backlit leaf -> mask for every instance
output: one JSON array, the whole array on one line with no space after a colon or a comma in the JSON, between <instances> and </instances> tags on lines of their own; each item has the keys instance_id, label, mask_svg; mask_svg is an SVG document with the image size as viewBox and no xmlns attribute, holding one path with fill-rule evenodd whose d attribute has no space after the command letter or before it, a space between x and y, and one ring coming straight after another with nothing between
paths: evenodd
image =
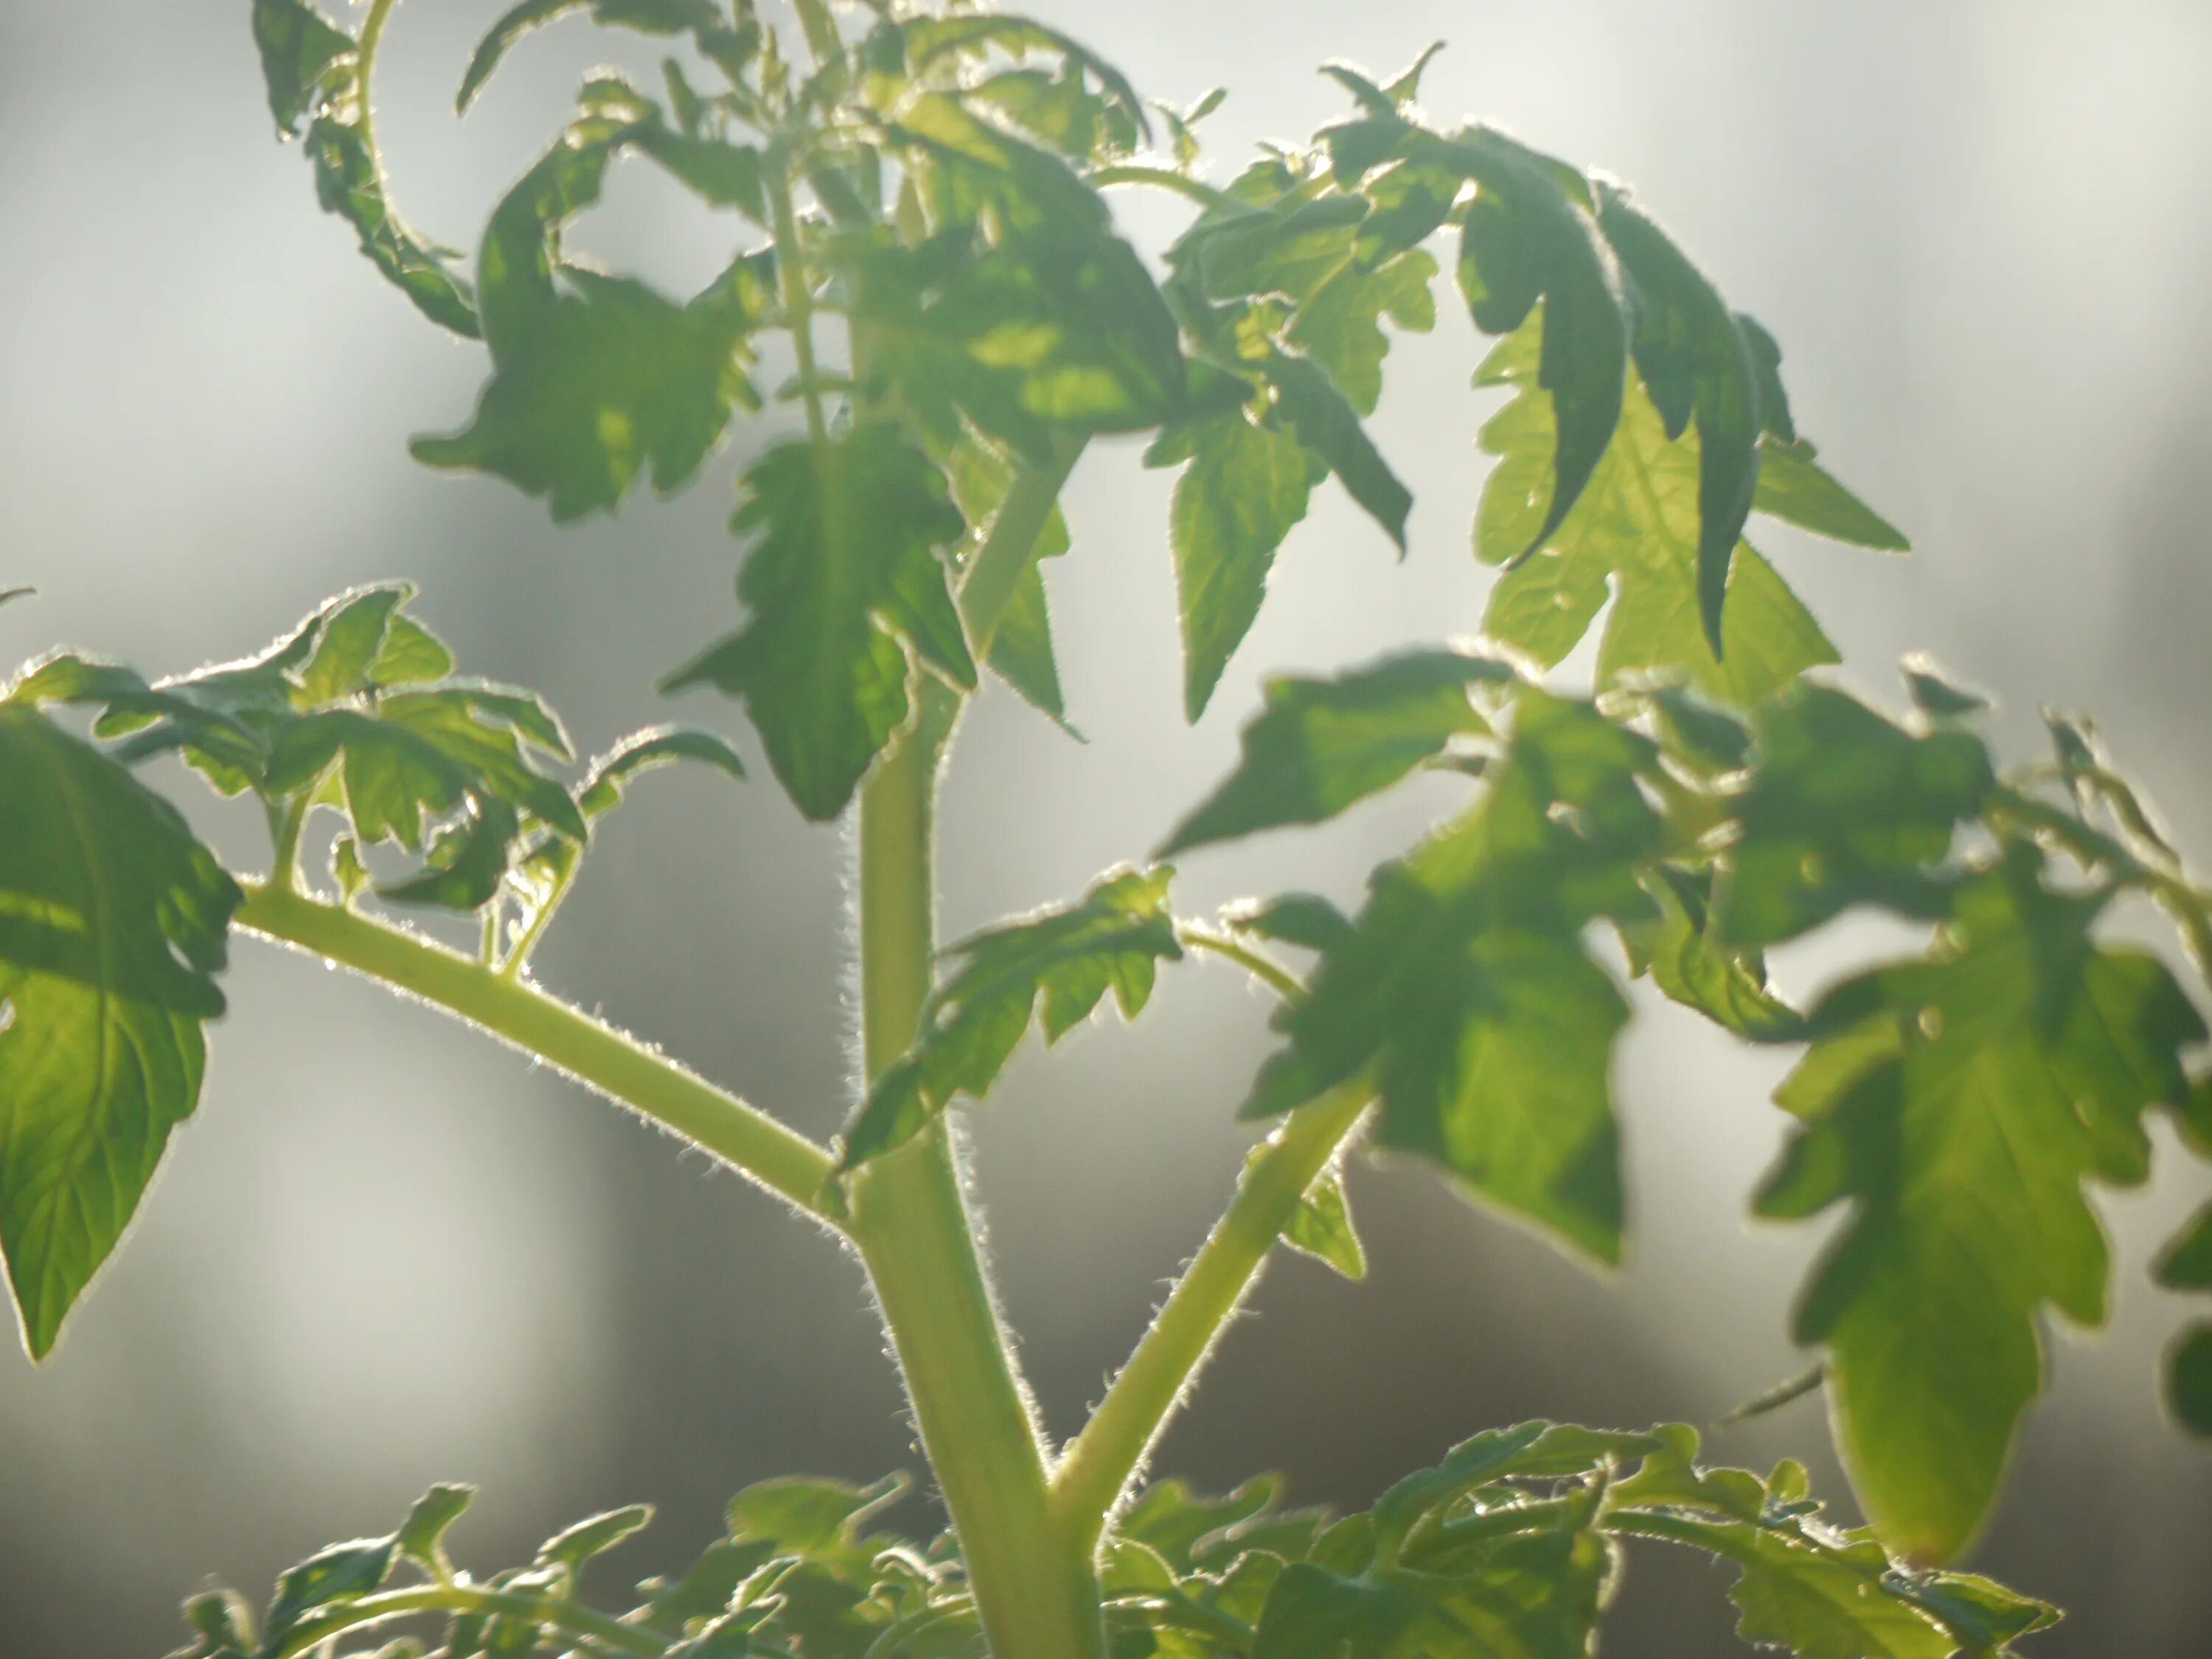
<instances>
[{"instance_id":1,"label":"backlit leaf","mask_svg":"<svg viewBox=\"0 0 2212 1659\"><path fill-rule=\"evenodd\" d=\"M884 1071L846 1130L842 1167L849 1170L902 1144L950 1106L957 1094L983 1099L1035 1018L1049 1045L1090 1017L1110 989L1125 1018L1133 1018L1149 1000L1158 963L1182 956L1167 902L1171 869L1125 870L1103 878L1080 902L973 936L950 948L959 965L930 1000L915 1047Z\"/></svg>"},{"instance_id":2,"label":"backlit leaf","mask_svg":"<svg viewBox=\"0 0 2212 1659\"><path fill-rule=\"evenodd\" d=\"M224 965L228 921L244 896L173 809L139 785L126 770L58 727L27 702L0 704L0 1239L25 1344L34 1359L51 1352L64 1319L126 1229L176 1125L194 1110L205 1065L202 1024L224 1010L214 978Z\"/></svg>"},{"instance_id":3,"label":"backlit leaf","mask_svg":"<svg viewBox=\"0 0 2212 1659\"><path fill-rule=\"evenodd\" d=\"M747 472L733 530L755 537L738 578L738 592L751 613L744 627L669 678L665 690L708 682L744 702L778 776L808 817L836 817L878 752L908 718L908 652L964 688L974 685L975 674L940 552L960 537L964 525L935 465L894 428L871 422L817 442L788 441L766 451Z\"/></svg>"}]
</instances>

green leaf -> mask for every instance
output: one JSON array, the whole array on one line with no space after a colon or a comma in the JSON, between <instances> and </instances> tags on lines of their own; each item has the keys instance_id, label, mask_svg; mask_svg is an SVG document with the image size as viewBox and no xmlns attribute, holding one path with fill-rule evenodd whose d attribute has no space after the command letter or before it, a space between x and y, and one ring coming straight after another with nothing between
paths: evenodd
<instances>
[{"instance_id":1,"label":"green leaf","mask_svg":"<svg viewBox=\"0 0 2212 1659\"><path fill-rule=\"evenodd\" d=\"M1552 667L1567 657L1611 597L1613 606L1600 643L1596 672L1601 685L1640 671L1680 671L1705 696L1726 706L1747 707L1771 695L1809 668L1838 660L1834 647L1779 574L1747 542L1736 548L1722 627L1723 652L1717 657L1698 617L1700 453L1694 432L1670 441L1658 411L1641 386L1630 386L1610 445L1596 462L1577 503L1551 529L1556 429L1547 400L1536 395L1542 319L1503 342L1478 373L1478 384L1512 386L1517 396L1482 428L1481 447L1498 459L1483 489L1476 524L1476 551L1487 562L1511 563L1534 545L1539 550L1507 571L1493 588L1483 617L1484 633Z\"/></svg>"},{"instance_id":2,"label":"green leaf","mask_svg":"<svg viewBox=\"0 0 2212 1659\"><path fill-rule=\"evenodd\" d=\"M1224 912L1223 921L1233 931L1319 952L1341 942L1352 932L1352 924L1332 902L1311 893L1290 893L1264 901L1249 901Z\"/></svg>"},{"instance_id":3,"label":"green leaf","mask_svg":"<svg viewBox=\"0 0 2212 1659\"><path fill-rule=\"evenodd\" d=\"M1853 904L1874 900L1917 911L1938 900L1942 882L1927 872L1948 855L1959 823L1978 817L1995 783L1991 763L1979 738L1948 729L1919 735L1895 725L1841 691L1808 684L1794 687L1755 715L1757 766L1737 811L1741 826L1722 903L1722 929L1729 939L1753 947L1778 943L1814 927Z\"/></svg>"},{"instance_id":4,"label":"green leaf","mask_svg":"<svg viewBox=\"0 0 2212 1659\"><path fill-rule=\"evenodd\" d=\"M1733 1033L1759 1042L1789 1042L1802 1032L1803 1018L1767 988L1763 963L1755 953L1743 953L1713 934L1707 905L1696 883L1680 872L1662 866L1646 884L1658 907L1657 921L1629 929L1632 947L1647 965L1654 983L1673 1001L1693 1009Z\"/></svg>"},{"instance_id":5,"label":"green leaf","mask_svg":"<svg viewBox=\"0 0 2212 1659\"><path fill-rule=\"evenodd\" d=\"M720 770L733 780L743 781L746 775L742 758L720 734L696 726L665 725L643 730L625 738L606 755L596 761L576 797L579 809L586 819L595 819L622 802L631 781L640 775L683 762L695 762Z\"/></svg>"},{"instance_id":6,"label":"green leaf","mask_svg":"<svg viewBox=\"0 0 2212 1659\"><path fill-rule=\"evenodd\" d=\"M1948 940L1928 959L1879 969L1833 989L1810 1017L1816 1031L1852 1031L1879 1020L1901 1039L1894 1055L1839 1069L1837 1092L1814 1103L1758 1200L1762 1216L1802 1218L1847 1197L1857 1205L1814 1274L1797 1315L1798 1340L1824 1345L1843 1445L1866 1510L1888 1543L1918 1559L1948 1559L1968 1545L1993 1501L2020 1419L2042 1384L2041 1310L2049 1303L2085 1326L2104 1320L2109 1264L2104 1233L2081 1189L2086 1178L2134 1185L2148 1168L2142 1111L2186 1092L2179 1051L2204 1040L2204 1027L2164 967L2145 952L2097 945L2089 933L2100 902L2045 891L2034 855L2021 850L1962 889Z\"/></svg>"},{"instance_id":7,"label":"green leaf","mask_svg":"<svg viewBox=\"0 0 2212 1659\"><path fill-rule=\"evenodd\" d=\"M639 1504L586 1518L567 1528L541 1547L537 1558L538 1565L566 1567L572 1574L592 1558L611 1549L647 1525L654 1515L651 1506Z\"/></svg>"},{"instance_id":8,"label":"green leaf","mask_svg":"<svg viewBox=\"0 0 2212 1659\"><path fill-rule=\"evenodd\" d=\"M1406 522L1412 507L1412 494L1394 474L1359 422L1353 405L1323 368L1294 354L1277 352L1266 361L1264 371L1275 392L1279 414L1307 448L1328 466L1356 503L1389 533L1401 552L1407 548Z\"/></svg>"},{"instance_id":9,"label":"green leaf","mask_svg":"<svg viewBox=\"0 0 2212 1659\"><path fill-rule=\"evenodd\" d=\"M1932 720L1960 720L1984 714L1990 708L1989 698L1955 682L1924 654L1915 653L1904 659L1902 673L1915 706Z\"/></svg>"},{"instance_id":10,"label":"green leaf","mask_svg":"<svg viewBox=\"0 0 2212 1659\"><path fill-rule=\"evenodd\" d=\"M1517 562L1537 550L1563 526L1607 451L1621 417L1630 345L1619 266L1591 215L1588 185L1559 164L1490 128L1476 127L1462 137L1455 151L1480 188L1462 229L1459 282L1477 326L1490 334L1510 334L1521 329L1540 299L1543 309L1534 385L1550 394L1553 476L1546 507L1526 542L1506 556Z\"/></svg>"},{"instance_id":11,"label":"green leaf","mask_svg":"<svg viewBox=\"0 0 2212 1659\"><path fill-rule=\"evenodd\" d=\"M173 809L106 758L21 701L0 704L0 1237L25 1346L35 1359L51 1352L65 1316L126 1229L175 1126L194 1110L204 1068L204 1024L224 1010L215 977L224 965L228 921L244 896Z\"/></svg>"},{"instance_id":12,"label":"green leaf","mask_svg":"<svg viewBox=\"0 0 2212 1659\"><path fill-rule=\"evenodd\" d=\"M1359 799L1390 787L1459 741L1486 735L1491 729L1468 696L1475 684L1512 681L1512 670L1495 661L1448 650L1405 652L1329 680L1283 678L1267 682L1263 712L1242 733L1243 757L1237 770L1172 833L1160 856L1275 827L1325 821Z\"/></svg>"},{"instance_id":13,"label":"green leaf","mask_svg":"<svg viewBox=\"0 0 2212 1659\"><path fill-rule=\"evenodd\" d=\"M1872 511L1816 464L1814 446L1805 441L1778 443L1770 438L1762 444L1754 510L1838 542L1887 551L1910 551L1910 543L1903 533Z\"/></svg>"},{"instance_id":14,"label":"green leaf","mask_svg":"<svg viewBox=\"0 0 2212 1659\"><path fill-rule=\"evenodd\" d=\"M1276 1017L1291 1045L1264 1068L1245 1115L1273 1115L1370 1067L1382 1103L1376 1143L1421 1154L1453 1173L1472 1194L1535 1223L1601 1261L1618 1260L1623 1213L1617 1135L1607 1085L1611 1043L1628 1012L1611 979L1587 954L1578 934L1594 916L1640 915L1650 903L1635 884L1638 865L1657 851L1660 823L1636 782L1653 757L1648 744L1579 705L1529 689L1517 701L1511 743L1479 808L1377 875L1352 934L1324 950L1308 997Z\"/></svg>"},{"instance_id":15,"label":"green leaf","mask_svg":"<svg viewBox=\"0 0 2212 1659\"><path fill-rule=\"evenodd\" d=\"M2166 1400L2176 1421L2187 1431L2200 1437L2212 1438L2212 1324L2200 1324L2190 1329L2169 1351L2166 1357Z\"/></svg>"},{"instance_id":16,"label":"green leaf","mask_svg":"<svg viewBox=\"0 0 2212 1659\"><path fill-rule=\"evenodd\" d=\"M1056 504L1048 514L1031 559L994 635L988 655L988 665L1021 696L1067 729L1064 695L1060 678L1042 562L1066 554L1072 542L1062 509ZM1014 464L979 434L970 433L952 447L945 467L954 501L972 530L958 556L963 567L978 550L1015 479Z\"/></svg>"},{"instance_id":17,"label":"green leaf","mask_svg":"<svg viewBox=\"0 0 2212 1659\"><path fill-rule=\"evenodd\" d=\"M600 26L623 26L652 34L672 35L688 32L709 35L727 27L713 0L522 0L496 19L472 55L456 99L456 113L465 113L513 45L536 28L579 11L590 10Z\"/></svg>"},{"instance_id":18,"label":"green leaf","mask_svg":"<svg viewBox=\"0 0 2212 1659\"><path fill-rule=\"evenodd\" d=\"M394 1538L398 1552L442 1582L453 1577L453 1567L445 1548L444 1537L473 1503L477 1488L465 1484L441 1484L433 1486L414 1506Z\"/></svg>"},{"instance_id":19,"label":"green leaf","mask_svg":"<svg viewBox=\"0 0 2212 1659\"><path fill-rule=\"evenodd\" d=\"M1382 366L1389 346L1380 323L1387 316L1400 330L1426 333L1435 326L1436 311L1431 284L1438 272L1436 261L1419 249L1401 253L1370 270L1347 260L1299 308L1286 337L1289 343L1323 368L1361 415L1372 415L1379 404L1382 384Z\"/></svg>"},{"instance_id":20,"label":"green leaf","mask_svg":"<svg viewBox=\"0 0 2212 1659\"><path fill-rule=\"evenodd\" d=\"M1746 342L1727 306L1711 283L1660 228L1615 187L1599 188L1599 222L1632 287L1634 361L1669 440L1679 438L1693 418L1698 435L1698 597L1706 641L1717 658L1726 654L1722 615L1731 561L1753 503L1760 464L1758 445L1762 424L1758 377Z\"/></svg>"},{"instance_id":21,"label":"green leaf","mask_svg":"<svg viewBox=\"0 0 2212 1659\"><path fill-rule=\"evenodd\" d=\"M275 1652L283 1639L311 1615L321 1609L362 1597L376 1590L390 1573L398 1549L395 1537L386 1537L333 1545L287 1571L278 1579L274 1597L264 1618L267 1651Z\"/></svg>"},{"instance_id":22,"label":"green leaf","mask_svg":"<svg viewBox=\"0 0 2212 1659\"><path fill-rule=\"evenodd\" d=\"M332 26L310 0L253 0L252 24L272 113L283 137L301 137L314 167L319 198L325 210L344 218L356 229L364 255L431 320L469 338L480 331L469 283L451 269L453 252L427 241L402 221L387 199L380 165L368 140L367 90L362 83L358 41Z\"/></svg>"},{"instance_id":23,"label":"green leaf","mask_svg":"<svg viewBox=\"0 0 2212 1659\"><path fill-rule=\"evenodd\" d=\"M2188 1291L2212 1291L2212 1204L2206 1205L2161 1251L2153 1270L2156 1282L2169 1289Z\"/></svg>"},{"instance_id":24,"label":"green leaf","mask_svg":"<svg viewBox=\"0 0 2212 1659\"><path fill-rule=\"evenodd\" d=\"M1346 1279L1356 1281L1364 1279L1368 1268L1364 1248L1353 1224L1341 1170L1333 1168L1324 1171L1302 1197L1284 1234L1285 1243L1325 1263Z\"/></svg>"},{"instance_id":25,"label":"green leaf","mask_svg":"<svg viewBox=\"0 0 2212 1659\"><path fill-rule=\"evenodd\" d=\"M738 578L738 593L752 612L745 627L667 679L665 690L706 682L744 702L778 776L806 816L823 821L840 813L877 754L908 719L908 650L963 689L975 684L975 672L939 550L957 540L965 526L935 465L893 427L870 422L817 442L789 441L767 450L747 472L733 530L756 535Z\"/></svg>"},{"instance_id":26,"label":"green leaf","mask_svg":"<svg viewBox=\"0 0 2212 1659\"><path fill-rule=\"evenodd\" d=\"M1121 870L1103 878L1080 902L970 937L949 950L960 965L929 1000L915 1047L884 1070L845 1132L841 1168L848 1170L904 1143L963 1093L978 1101L986 1096L1036 1017L1049 1045L1090 1017L1110 988L1125 1018L1133 1018L1149 1000L1158 962L1181 959L1182 951L1167 902L1172 870L1163 866L1148 871Z\"/></svg>"},{"instance_id":27,"label":"green leaf","mask_svg":"<svg viewBox=\"0 0 2212 1659\"><path fill-rule=\"evenodd\" d=\"M1145 458L1150 466L1189 459L1174 493L1169 532L1176 562L1185 663L1185 709L1193 721L1203 712L1231 656L1257 617L1276 551L1304 515L1317 471L1297 439L1234 411L1164 434Z\"/></svg>"}]
</instances>

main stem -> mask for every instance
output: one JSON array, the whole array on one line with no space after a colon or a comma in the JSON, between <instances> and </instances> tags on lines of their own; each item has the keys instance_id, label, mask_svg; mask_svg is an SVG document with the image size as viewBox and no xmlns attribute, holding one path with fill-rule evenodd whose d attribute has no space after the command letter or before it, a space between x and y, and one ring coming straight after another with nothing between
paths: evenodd
<instances>
[{"instance_id":1,"label":"main stem","mask_svg":"<svg viewBox=\"0 0 2212 1659\"><path fill-rule=\"evenodd\" d=\"M949 1136L943 1120L902 1148L867 1167L854 1195L850 1228L868 1270L908 1389L917 1427L961 1545L964 1564L989 1647L997 1659L1100 1659L1104 1649L1097 1587L1086 1555L1089 1540L1049 1519L1046 1455L985 1275ZM860 930L865 1060L871 1078L911 1046L930 987L934 952L933 808L938 769L958 708L957 695L930 682L915 727L863 788L860 806Z\"/></svg>"}]
</instances>

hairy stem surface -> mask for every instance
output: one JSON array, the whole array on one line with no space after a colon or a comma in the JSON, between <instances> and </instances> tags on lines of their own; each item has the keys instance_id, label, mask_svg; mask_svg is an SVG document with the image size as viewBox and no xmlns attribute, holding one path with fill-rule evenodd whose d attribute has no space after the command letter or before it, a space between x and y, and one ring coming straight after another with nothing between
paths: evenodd
<instances>
[{"instance_id":1,"label":"hairy stem surface","mask_svg":"<svg viewBox=\"0 0 2212 1659\"><path fill-rule=\"evenodd\" d=\"M291 945L416 997L472 1024L705 1149L811 1217L828 1218L822 1194L834 1165L823 1148L635 1041L520 980L505 977L477 961L407 932L274 885L246 882L247 901L236 915L237 925L267 938Z\"/></svg>"},{"instance_id":2,"label":"hairy stem surface","mask_svg":"<svg viewBox=\"0 0 2212 1659\"><path fill-rule=\"evenodd\" d=\"M1265 1152L1248 1170L1228 1210L1201 1247L1080 1436L1069 1449L1053 1481L1052 1514L1060 1524L1079 1530L1087 1548L1160 1435L1223 1328L1256 1279L1260 1267L1295 1213L1297 1204L1355 1128L1373 1094L1364 1076L1324 1093L1292 1115Z\"/></svg>"}]
</instances>

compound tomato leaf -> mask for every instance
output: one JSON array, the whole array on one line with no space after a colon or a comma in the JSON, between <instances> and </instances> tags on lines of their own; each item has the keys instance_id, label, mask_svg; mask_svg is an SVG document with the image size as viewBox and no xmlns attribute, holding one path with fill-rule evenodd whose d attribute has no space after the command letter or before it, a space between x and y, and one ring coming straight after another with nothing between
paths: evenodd
<instances>
[{"instance_id":1,"label":"compound tomato leaf","mask_svg":"<svg viewBox=\"0 0 2212 1659\"><path fill-rule=\"evenodd\" d=\"M935 464L893 426L867 422L818 441L791 441L767 450L747 472L733 530L756 535L738 580L738 595L752 611L746 626L663 682L667 691L707 682L744 702L778 777L806 817L824 821L841 812L877 754L908 718L908 650L960 686L973 687L975 674L940 551L958 541L966 526Z\"/></svg>"},{"instance_id":2,"label":"compound tomato leaf","mask_svg":"<svg viewBox=\"0 0 2212 1659\"><path fill-rule=\"evenodd\" d=\"M1864 1505L1887 1543L1918 1560L1952 1559L1970 1542L1993 1502L2021 1417L2043 1383L2040 1312L2051 1304L2083 1326L2104 1320L2109 1264L2104 1232L2082 1190L2087 1179L2135 1185L2148 1170L2143 1111L2186 1092L2179 1052L2203 1040L2204 1025L2164 967L2146 953L2096 945L2090 933L2100 901L2045 890L2037 855L2017 850L1960 889L1948 938L1929 958L1877 970L1833 989L1810 1017L1814 1030L1846 1033L1861 1049L1832 1072L1828 1098L1799 1097L1808 1114L1758 1199L1760 1215L1796 1219L1854 1198L1852 1216L1814 1271L1796 1316L1799 1340L1824 1346L1841 1440ZM1857 1033L1871 1021L1886 1022L1900 1038L1894 1054L1867 1062Z\"/></svg>"},{"instance_id":3,"label":"compound tomato leaf","mask_svg":"<svg viewBox=\"0 0 2212 1659\"><path fill-rule=\"evenodd\" d=\"M1323 822L1356 802L1392 785L1460 741L1487 735L1491 728L1468 697L1474 685L1513 682L1513 670L1492 660L1449 650L1425 650L1394 655L1333 679L1282 678L1267 682L1262 711L1242 733L1243 757L1237 769L1172 833L1160 856L1275 827Z\"/></svg>"},{"instance_id":4,"label":"compound tomato leaf","mask_svg":"<svg viewBox=\"0 0 2212 1659\"><path fill-rule=\"evenodd\" d=\"M1480 447L1499 459L1484 485L1476 520L1475 550L1485 562L1512 565L1493 587L1482 619L1485 635L1527 653L1545 667L1555 666L1577 646L1611 597L1614 605L1600 642L1597 671L1601 684L1644 671L1680 672L1705 696L1726 706L1747 707L1778 691L1808 669L1838 660L1834 647L1780 575L1747 541L1735 548L1718 656L1698 619L1700 466L1697 433L1669 441L1659 413L1641 386L1629 386L1611 442L1595 466L1579 501L1549 530L1556 441L1554 412L1537 392L1544 318L1540 314L1495 349L1477 374L1477 385L1511 386L1516 397L1482 427Z\"/></svg>"},{"instance_id":5,"label":"compound tomato leaf","mask_svg":"<svg viewBox=\"0 0 2212 1659\"><path fill-rule=\"evenodd\" d=\"M171 806L138 784L130 773L21 702L0 704L0 1238L25 1346L35 1359L51 1352L65 1316L119 1240L159 1163L172 1129L194 1110L204 1068L204 1024L224 1010L215 977L224 965L228 921L244 896Z\"/></svg>"},{"instance_id":6,"label":"compound tomato leaf","mask_svg":"<svg viewBox=\"0 0 2212 1659\"><path fill-rule=\"evenodd\" d=\"M1759 445L1762 426L1758 377L1748 345L1732 313L1709 281L1664 233L1618 188L1599 187L1599 224L1632 286L1633 358L1669 441L1679 438L1693 418L1698 435L1697 592L1706 641L1717 657L1723 656L1723 610L1732 557L1750 512L1760 465Z\"/></svg>"},{"instance_id":7,"label":"compound tomato leaf","mask_svg":"<svg viewBox=\"0 0 2212 1659\"><path fill-rule=\"evenodd\" d=\"M1134 1018L1149 1000L1159 962L1179 960L1182 953L1167 899L1173 870L1163 866L1148 871L1121 870L1103 878L1079 902L973 936L949 949L959 964L924 1010L921 1034L908 1054L885 1069L845 1130L841 1168L847 1171L904 1143L963 1094L979 1101L986 1097L1035 1017L1048 1045L1090 1017L1110 989L1125 1018Z\"/></svg>"},{"instance_id":8,"label":"compound tomato leaf","mask_svg":"<svg viewBox=\"0 0 2212 1659\"><path fill-rule=\"evenodd\" d=\"M1202 714L1231 655L1257 617L1277 550L1304 516L1318 471L1297 438L1233 411L1166 432L1146 455L1149 465L1189 460L1174 490L1169 534L1175 558L1184 650L1186 715L1194 721Z\"/></svg>"},{"instance_id":9,"label":"compound tomato leaf","mask_svg":"<svg viewBox=\"0 0 2212 1659\"><path fill-rule=\"evenodd\" d=\"M314 169L319 198L325 210L345 218L359 235L363 254L430 319L466 337L477 337L480 327L470 285L451 268L454 253L425 240L399 217L386 197L380 165L368 140L367 88L362 83L359 42L333 26L310 0L253 0L252 21L271 112L283 137L302 137Z\"/></svg>"},{"instance_id":10,"label":"compound tomato leaf","mask_svg":"<svg viewBox=\"0 0 2212 1659\"><path fill-rule=\"evenodd\" d=\"M1477 326L1488 334L1510 335L1522 328L1540 300L1543 307L1533 383L1547 393L1555 440L1551 447L1552 480L1543 514L1527 541L1507 556L1516 562L1540 549L1564 523L1606 454L1621 418L1630 334L1618 264L1592 216L1589 185L1571 170L1492 129L1476 126L1460 137L1454 151L1480 191L1463 227L1458 274L1460 284Z\"/></svg>"},{"instance_id":11,"label":"compound tomato leaf","mask_svg":"<svg viewBox=\"0 0 2212 1659\"><path fill-rule=\"evenodd\" d=\"M1293 1108L1318 1091L1370 1070L1382 1103L1376 1143L1417 1153L1441 1165L1475 1195L1527 1218L1601 1261L1619 1259L1623 1204L1609 1079L1611 1044L1628 1011L1611 977L1588 956L1579 933L1594 917L1644 915L1650 902L1637 885L1638 867L1658 851L1662 826L1637 783L1655 757L1650 744L1581 705L1528 689L1516 701L1512 739L1480 805L1400 862L1382 867L1351 933L1325 947L1307 997L1276 1017L1290 1044L1265 1068L1244 1114L1268 1116Z\"/></svg>"}]
</instances>

